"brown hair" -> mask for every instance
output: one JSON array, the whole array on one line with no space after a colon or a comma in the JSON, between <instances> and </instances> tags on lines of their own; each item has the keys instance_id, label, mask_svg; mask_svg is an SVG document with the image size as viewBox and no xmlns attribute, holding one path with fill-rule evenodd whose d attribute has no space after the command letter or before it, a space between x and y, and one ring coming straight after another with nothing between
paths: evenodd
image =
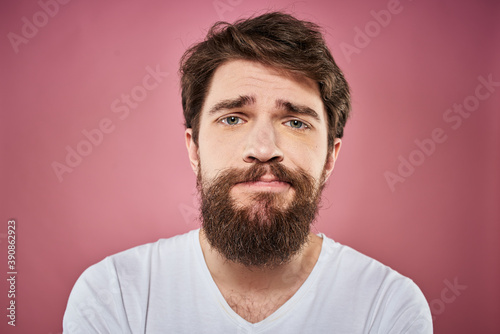
<instances>
[{"instance_id":1,"label":"brown hair","mask_svg":"<svg viewBox=\"0 0 500 334\"><path fill-rule=\"evenodd\" d=\"M220 65L229 60L240 59L256 61L270 66L306 76L319 83L320 93L328 116L328 146L331 150L335 138L341 138L350 110L350 96L348 84L326 45L318 26L311 22L299 20L288 14L277 12L272 12L255 17L237 21L233 24L222 22L215 23L208 32L205 40L189 48L184 54L180 63L182 102L185 120L185 127L193 129L193 142L197 144L199 128L200 114L214 72Z\"/></svg>"}]
</instances>

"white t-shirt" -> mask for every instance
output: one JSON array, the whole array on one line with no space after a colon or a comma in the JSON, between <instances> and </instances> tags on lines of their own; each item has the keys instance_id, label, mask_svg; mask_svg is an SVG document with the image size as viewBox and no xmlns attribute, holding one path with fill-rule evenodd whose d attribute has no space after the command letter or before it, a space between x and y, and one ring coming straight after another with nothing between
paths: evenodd
<instances>
[{"instance_id":1,"label":"white t-shirt","mask_svg":"<svg viewBox=\"0 0 500 334\"><path fill-rule=\"evenodd\" d=\"M386 266L350 248L321 235L323 239L322 249L316 264L306 281L290 299L266 319L253 324L245 320L232 310L225 300L212 278L204 259L199 240L199 229L186 234L136 247L109 257L87 269L76 282L69 299L63 322L64 334L89 333L248 333L395 333L432 333L432 322L429 307L422 293L414 282Z\"/></svg>"}]
</instances>

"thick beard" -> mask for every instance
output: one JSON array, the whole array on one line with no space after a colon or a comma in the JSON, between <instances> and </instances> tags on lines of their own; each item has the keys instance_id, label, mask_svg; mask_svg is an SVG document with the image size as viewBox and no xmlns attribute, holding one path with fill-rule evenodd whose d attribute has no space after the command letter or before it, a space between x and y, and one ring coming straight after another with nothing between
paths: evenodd
<instances>
[{"instance_id":1,"label":"thick beard","mask_svg":"<svg viewBox=\"0 0 500 334\"><path fill-rule=\"evenodd\" d=\"M311 225L315 219L321 194L324 184L325 175L324 171L318 186L315 179L303 170L293 171L276 162L270 163L256 163L247 169L228 169L221 172L210 184L204 184L199 169L197 184L201 197L201 213L202 227L210 246L216 250L228 260L248 267L261 268L274 268L289 262L307 243ZM279 194L266 192L258 193L251 198L251 203L243 206L235 202L230 193L233 186L240 182L257 181L261 176L270 172L282 182L288 182L295 191L292 201L287 205L283 194Z\"/></svg>"}]
</instances>

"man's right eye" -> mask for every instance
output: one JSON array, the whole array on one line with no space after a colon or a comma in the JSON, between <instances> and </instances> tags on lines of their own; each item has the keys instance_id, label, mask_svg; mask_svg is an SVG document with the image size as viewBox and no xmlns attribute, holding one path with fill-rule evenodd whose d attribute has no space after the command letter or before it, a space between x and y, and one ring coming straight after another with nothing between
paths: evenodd
<instances>
[{"instance_id":1,"label":"man's right eye","mask_svg":"<svg viewBox=\"0 0 500 334\"><path fill-rule=\"evenodd\" d=\"M231 125L236 125L242 123L242 119L240 117L234 116L230 116L222 119L222 121L224 124Z\"/></svg>"}]
</instances>

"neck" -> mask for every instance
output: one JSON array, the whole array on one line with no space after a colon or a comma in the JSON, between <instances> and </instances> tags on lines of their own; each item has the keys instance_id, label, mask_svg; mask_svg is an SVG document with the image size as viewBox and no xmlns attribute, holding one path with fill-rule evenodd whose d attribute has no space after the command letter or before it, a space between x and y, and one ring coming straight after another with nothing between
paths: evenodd
<instances>
[{"instance_id":1,"label":"neck","mask_svg":"<svg viewBox=\"0 0 500 334\"><path fill-rule=\"evenodd\" d=\"M322 239L316 235L310 233L308 241L301 251L285 264L279 266L262 268L258 267L248 267L228 260L211 247L202 230L200 232L200 241L203 254L209 270L215 282L221 291L225 290L245 292L249 293L256 292L263 292L296 291L308 277L315 265L321 251Z\"/></svg>"}]
</instances>

